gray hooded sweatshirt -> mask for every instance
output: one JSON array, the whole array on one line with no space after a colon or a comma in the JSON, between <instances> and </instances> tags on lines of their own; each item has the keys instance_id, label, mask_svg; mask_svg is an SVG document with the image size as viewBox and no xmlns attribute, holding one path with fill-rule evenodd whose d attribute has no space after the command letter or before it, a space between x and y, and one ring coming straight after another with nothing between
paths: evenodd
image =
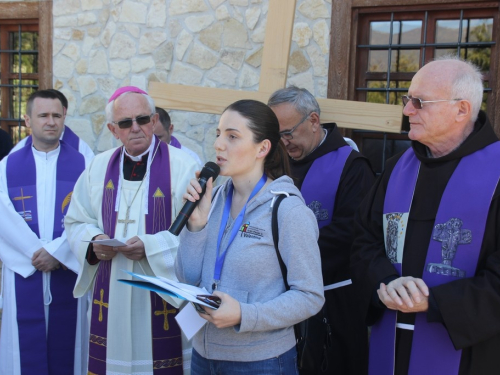
<instances>
[{"instance_id":1,"label":"gray hooded sweatshirt","mask_svg":"<svg viewBox=\"0 0 500 375\"><path fill-rule=\"evenodd\" d=\"M256 361L276 357L291 349L295 344L293 325L317 313L323 305L324 299L320 255L317 241L319 233L317 222L313 213L305 204L300 192L289 177L284 176L272 182L248 202L242 226L228 249L217 289L228 294L240 302L241 310L241 323L234 327L219 329L209 322L193 337L193 347L202 356L208 359L236 361ZM191 232L185 228L181 233L175 267L177 276L181 282L205 287L208 291L212 291L217 248L217 240L227 194L232 181L228 180L215 194L207 225L200 232ZM280 253L287 268L290 290L286 292L274 245L271 227L272 206L280 193L286 193L291 195L282 201L278 210L279 244ZM228 226L222 239L221 252L226 248L234 221L229 217Z\"/></svg>"}]
</instances>

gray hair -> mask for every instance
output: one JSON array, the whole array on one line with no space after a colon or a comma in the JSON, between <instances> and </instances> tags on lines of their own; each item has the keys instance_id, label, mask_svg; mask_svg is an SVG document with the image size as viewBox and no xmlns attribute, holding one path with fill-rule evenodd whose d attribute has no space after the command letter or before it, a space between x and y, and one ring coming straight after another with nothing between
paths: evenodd
<instances>
[{"instance_id":1,"label":"gray hair","mask_svg":"<svg viewBox=\"0 0 500 375\"><path fill-rule=\"evenodd\" d=\"M268 106L273 107L284 103L288 103L292 104L295 109L304 116L308 115L312 112L316 112L319 117L320 113L320 108L318 103L314 96L305 88L299 88L295 86L289 86L289 87L275 91L271 96L268 101Z\"/></svg>"},{"instance_id":2,"label":"gray hair","mask_svg":"<svg viewBox=\"0 0 500 375\"><path fill-rule=\"evenodd\" d=\"M125 92L112 101L107 104L105 108L106 119L108 123L112 123L114 118L114 103L119 97L123 97L132 93L138 94L134 92ZM139 93L141 95L142 95L147 99L148 105L150 109L150 113L148 114L154 114L156 113L155 106L153 99L148 95L143 94Z\"/></svg>"},{"instance_id":3,"label":"gray hair","mask_svg":"<svg viewBox=\"0 0 500 375\"><path fill-rule=\"evenodd\" d=\"M471 104L471 121L476 122L481 107L483 96L483 76L479 67L471 62L452 55L446 55L434 60L437 61L446 61L463 62L457 70L451 86L451 98L463 99L468 100Z\"/></svg>"}]
</instances>

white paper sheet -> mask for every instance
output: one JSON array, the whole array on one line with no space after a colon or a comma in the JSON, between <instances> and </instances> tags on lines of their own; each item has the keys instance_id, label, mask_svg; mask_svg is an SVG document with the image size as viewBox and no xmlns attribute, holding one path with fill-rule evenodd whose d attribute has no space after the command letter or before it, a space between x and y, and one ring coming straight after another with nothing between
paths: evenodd
<instances>
[{"instance_id":1,"label":"white paper sheet","mask_svg":"<svg viewBox=\"0 0 500 375\"><path fill-rule=\"evenodd\" d=\"M99 240L83 241L82 242L96 243L102 245L108 246L115 247L127 246L127 244L116 239L103 239Z\"/></svg>"},{"instance_id":2,"label":"white paper sheet","mask_svg":"<svg viewBox=\"0 0 500 375\"><path fill-rule=\"evenodd\" d=\"M207 322L207 320L203 319L196 311L192 304L193 303L188 303L175 317L176 321L188 340L190 340Z\"/></svg>"}]
</instances>

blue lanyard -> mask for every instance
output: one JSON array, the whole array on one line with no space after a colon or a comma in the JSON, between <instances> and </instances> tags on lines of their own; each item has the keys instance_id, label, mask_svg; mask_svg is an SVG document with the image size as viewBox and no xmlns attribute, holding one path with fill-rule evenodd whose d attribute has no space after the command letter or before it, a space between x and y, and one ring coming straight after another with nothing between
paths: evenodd
<instances>
[{"instance_id":1,"label":"blue lanyard","mask_svg":"<svg viewBox=\"0 0 500 375\"><path fill-rule=\"evenodd\" d=\"M217 255L214 272L214 281L213 289L216 289L216 285L219 283L223 266L228 249L233 241L243 222L247 204L261 189L265 184L267 180L265 172L254 188L246 203L235 220L235 221L231 230L230 237L224 252L220 253L222 239L230 213L233 194L233 186L231 186L226 199L223 215L219 230L217 245Z\"/></svg>"}]
</instances>

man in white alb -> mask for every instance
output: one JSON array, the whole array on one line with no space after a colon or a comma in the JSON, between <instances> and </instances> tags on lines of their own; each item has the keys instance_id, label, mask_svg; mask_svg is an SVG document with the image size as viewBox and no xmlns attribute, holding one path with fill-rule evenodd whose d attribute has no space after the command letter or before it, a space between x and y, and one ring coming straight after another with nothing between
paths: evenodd
<instances>
[{"instance_id":1,"label":"man in white alb","mask_svg":"<svg viewBox=\"0 0 500 375\"><path fill-rule=\"evenodd\" d=\"M189 372L189 350L185 351L183 364L183 349L180 330L174 318L179 301L171 298L162 299L155 293L118 282L117 279L132 279L125 271L175 278L173 267L179 239L166 230L182 207L182 196L191 177L198 168L195 161L181 151L162 142L153 135L154 128L159 125L153 99L138 87L128 86L119 89L113 94L106 108L108 128L124 145L98 155L77 182L65 223L71 247L81 263L80 274L73 294L80 296L89 290L93 293L90 321L89 374L180 374ZM114 238L124 242L126 246L114 247L85 241Z\"/></svg>"},{"instance_id":2,"label":"man in white alb","mask_svg":"<svg viewBox=\"0 0 500 375\"><path fill-rule=\"evenodd\" d=\"M31 142L3 159L0 166L0 259L3 263L2 297L0 294L0 308L3 300L3 313L0 337L0 375L36 374L50 375L61 374L81 374L86 370L88 328L86 324L87 298L75 299L72 294L79 267L78 261L70 249L64 228L63 219L69 204L74 185L85 168L85 157L59 138L64 127L64 110L60 98L50 90L41 90L33 93L28 99L25 120L32 133Z\"/></svg>"}]
</instances>

